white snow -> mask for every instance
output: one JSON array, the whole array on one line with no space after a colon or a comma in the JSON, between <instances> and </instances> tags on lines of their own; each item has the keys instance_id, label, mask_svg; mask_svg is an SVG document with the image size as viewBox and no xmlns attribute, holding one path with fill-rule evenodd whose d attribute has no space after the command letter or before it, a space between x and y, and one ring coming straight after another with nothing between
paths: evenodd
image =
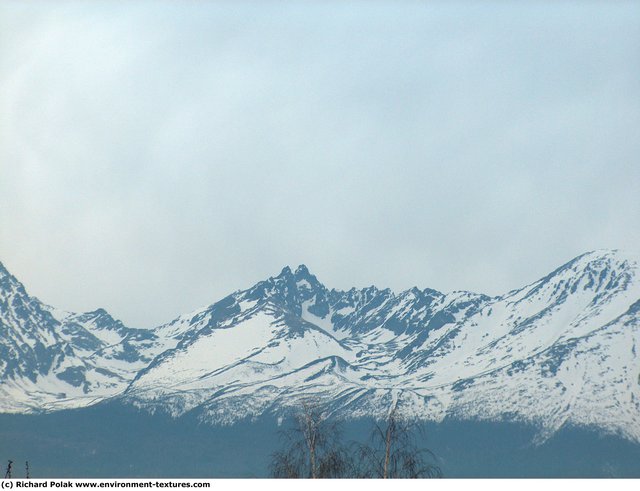
<instances>
[{"instance_id":1,"label":"white snow","mask_svg":"<svg viewBox=\"0 0 640 491\"><path fill-rule=\"evenodd\" d=\"M59 372L69 367L84 367L90 392L57 379L55 370L33 383L25 377L4 380L0 386L0 410L9 412L80 407L123 393L137 374L161 353L165 354L128 388L126 395L132 403L150 410L160 404L176 416L200 405L212 421L226 422L262 411L271 406L295 404L296 398L312 396L330 405L343 404L359 414L384 414L393 400L400 399L403 410L417 417L438 420L448 415L473 418L496 419L508 412L521 420L542 424L546 437L566 423L597 426L640 442L640 386L638 382L640 331L639 313L624 314L640 297L638 264L617 253L600 252L586 255L553 276L485 302L477 313L467 309L455 312L455 320L425 334L420 329L397 334L381 325L391 318L425 319L426 310L413 311L416 291L391 296L364 316L358 316L359 301L320 317L308 311L315 299L303 302L299 321L289 326L276 305L243 298L243 292L234 294L241 311L209 330L209 307L181 317L153 331L160 338L140 348L145 358L132 363L117 359L120 337L115 331L100 329L90 322L83 326L105 344L97 354L78 349L55 369ZM428 308L440 310L479 298L473 293L459 291L442 296ZM55 331L41 330L37 339L49 346L74 340ZM330 319L355 313L351 326L338 330ZM35 340L16 327L15 342L35 344ZM61 322L75 315L49 308ZM0 322L18 322L12 310ZM305 280L297 282L304 291L315 288ZM377 319L378 324L361 330L361 323ZM618 287L605 288L611 280L618 280ZM100 367L114 374L100 373Z\"/></svg>"}]
</instances>

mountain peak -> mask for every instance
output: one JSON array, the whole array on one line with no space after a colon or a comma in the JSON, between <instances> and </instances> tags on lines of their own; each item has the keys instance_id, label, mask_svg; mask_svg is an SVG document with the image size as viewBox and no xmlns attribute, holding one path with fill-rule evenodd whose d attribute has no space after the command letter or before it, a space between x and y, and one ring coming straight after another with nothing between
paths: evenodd
<instances>
[{"instance_id":1,"label":"mountain peak","mask_svg":"<svg viewBox=\"0 0 640 491\"><path fill-rule=\"evenodd\" d=\"M164 411L176 417L188 411L199 412L210 422L231 422L246 417L253 408L289 407L313 393L334 414L355 410L362 415L387 414L389 401L405 399L408 416L424 419L461 415L466 418L503 419L504 415L538 424L550 433L566 423L591 425L594 420L613 432L623 432L640 442L640 428L636 402L640 396L637 380L638 299L640 295L636 261L624 252L601 250L580 255L546 278L499 298L459 291L446 294L414 287L397 295L374 286L346 291L326 289L304 264L283 268L279 276L269 278L151 332L129 329L102 309L82 314L63 313L48 307L19 290L11 276L0 278L0 321L5 333L0 339L0 411L82 406L126 393L127 400L138 407ZM47 387L64 388L65 400L56 392L32 391L38 379Z\"/></svg>"},{"instance_id":2,"label":"mountain peak","mask_svg":"<svg viewBox=\"0 0 640 491\"><path fill-rule=\"evenodd\" d=\"M584 271L596 269L598 270L607 269L626 269L629 264L637 263L637 259L630 254L624 252L618 249L598 249L579 255L562 267L569 267L575 271Z\"/></svg>"},{"instance_id":3,"label":"mountain peak","mask_svg":"<svg viewBox=\"0 0 640 491\"><path fill-rule=\"evenodd\" d=\"M11 275L2 262L0 260L0 278L7 276L11 276Z\"/></svg>"},{"instance_id":4,"label":"mountain peak","mask_svg":"<svg viewBox=\"0 0 640 491\"><path fill-rule=\"evenodd\" d=\"M312 274L304 264L300 264L296 269L294 275L295 280L299 287L306 282L311 288L315 290L319 288L323 288L322 283L318 280L316 276Z\"/></svg>"},{"instance_id":5,"label":"mountain peak","mask_svg":"<svg viewBox=\"0 0 640 491\"><path fill-rule=\"evenodd\" d=\"M6 269L4 265L0 261L0 290L7 289L11 291L16 291L20 292L26 296L26 291L23 286L21 282Z\"/></svg>"},{"instance_id":6,"label":"mountain peak","mask_svg":"<svg viewBox=\"0 0 640 491\"><path fill-rule=\"evenodd\" d=\"M575 260L580 261L586 261L590 262L595 260L610 259L615 259L621 255L619 249L597 249L590 251L586 252L576 257Z\"/></svg>"},{"instance_id":7,"label":"mountain peak","mask_svg":"<svg viewBox=\"0 0 640 491\"><path fill-rule=\"evenodd\" d=\"M297 283L305 281L314 286L320 285L320 283L316 277L316 276L311 273L305 264L299 264L294 272L290 266L285 266L281 271L279 275L274 278L279 279L283 279Z\"/></svg>"},{"instance_id":8,"label":"mountain peak","mask_svg":"<svg viewBox=\"0 0 640 491\"><path fill-rule=\"evenodd\" d=\"M587 262L600 261L607 260L605 261L622 262L628 261L635 262L638 260L638 256L628 251L620 249L596 249L577 256L574 260Z\"/></svg>"},{"instance_id":9,"label":"mountain peak","mask_svg":"<svg viewBox=\"0 0 640 491\"><path fill-rule=\"evenodd\" d=\"M296 268L295 273L296 276L303 275L308 275L310 274L308 269L305 264L301 264Z\"/></svg>"},{"instance_id":10,"label":"mountain peak","mask_svg":"<svg viewBox=\"0 0 640 491\"><path fill-rule=\"evenodd\" d=\"M95 310L87 313L88 314L92 316L96 316L96 317L100 316L109 315L107 311L103 308L99 308Z\"/></svg>"}]
</instances>

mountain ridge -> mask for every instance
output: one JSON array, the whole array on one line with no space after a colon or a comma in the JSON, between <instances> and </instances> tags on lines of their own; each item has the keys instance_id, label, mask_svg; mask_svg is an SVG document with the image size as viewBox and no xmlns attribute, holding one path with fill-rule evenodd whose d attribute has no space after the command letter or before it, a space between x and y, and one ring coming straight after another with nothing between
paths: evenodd
<instances>
[{"instance_id":1,"label":"mountain ridge","mask_svg":"<svg viewBox=\"0 0 640 491\"><path fill-rule=\"evenodd\" d=\"M407 417L438 421L447 416L493 420L512 418L541 426L541 436L551 435L565 424L594 427L640 443L640 393L637 370L640 335L640 290L637 261L617 251L600 250L582 254L526 286L495 296L463 291L446 293L414 287L399 293L375 287L345 290L328 289L303 265L283 268L279 274L150 330L130 329L101 309L86 313L63 313L29 296L23 286L0 264L0 369L0 412L34 412L86 406L114 398L150 412L163 411L175 417L195 411L204 422L223 425L265 414L279 414L311 397L330 413L346 417L383 417L392 405L398 403Z\"/></svg>"}]
</instances>

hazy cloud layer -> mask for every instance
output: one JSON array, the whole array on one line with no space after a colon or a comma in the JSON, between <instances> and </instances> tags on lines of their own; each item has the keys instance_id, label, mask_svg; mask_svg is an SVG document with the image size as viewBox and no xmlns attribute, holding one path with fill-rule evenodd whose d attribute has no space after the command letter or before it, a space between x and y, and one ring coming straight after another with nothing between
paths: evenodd
<instances>
[{"instance_id":1,"label":"hazy cloud layer","mask_svg":"<svg viewBox=\"0 0 640 491\"><path fill-rule=\"evenodd\" d=\"M598 248L640 248L640 5L636 3L504 2L460 3L380 2L0 2L0 260L45 302L75 311L104 307L130 324L150 327L278 272L283 265L304 263L329 286L341 288L374 284L399 290L413 286L499 293L530 282L579 253Z\"/></svg>"}]
</instances>

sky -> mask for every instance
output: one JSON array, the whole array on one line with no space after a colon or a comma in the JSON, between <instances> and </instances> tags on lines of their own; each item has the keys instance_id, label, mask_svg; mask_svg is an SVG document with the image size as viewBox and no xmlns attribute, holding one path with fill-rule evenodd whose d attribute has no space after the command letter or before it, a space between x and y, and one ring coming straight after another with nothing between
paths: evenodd
<instances>
[{"instance_id":1,"label":"sky","mask_svg":"<svg viewBox=\"0 0 640 491\"><path fill-rule=\"evenodd\" d=\"M636 2L554 2L280 1L50 2L4 0L0 2L0 261L41 301L73 312L103 308L132 327L156 326L278 273L285 265L305 264L326 286L344 289L374 285L399 291L414 286L499 294L532 282L584 251L606 248L640 251L640 4Z\"/></svg>"}]
</instances>

